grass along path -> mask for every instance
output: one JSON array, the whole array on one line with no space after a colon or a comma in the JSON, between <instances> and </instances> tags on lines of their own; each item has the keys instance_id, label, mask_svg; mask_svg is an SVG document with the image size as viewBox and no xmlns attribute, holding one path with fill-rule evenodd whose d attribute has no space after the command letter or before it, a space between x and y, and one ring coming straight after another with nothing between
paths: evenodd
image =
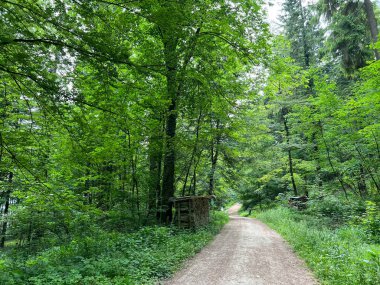
<instances>
[{"instance_id":1,"label":"grass along path","mask_svg":"<svg viewBox=\"0 0 380 285\"><path fill-rule=\"evenodd\" d=\"M304 215L284 207L280 207L262 212L255 216L282 235L290 244L294 249L306 262L323 284L334 285L369 285L380 284L380 244L370 244L363 229L353 226L347 226L334 230L322 226L320 221L315 217Z\"/></svg>"}]
</instances>

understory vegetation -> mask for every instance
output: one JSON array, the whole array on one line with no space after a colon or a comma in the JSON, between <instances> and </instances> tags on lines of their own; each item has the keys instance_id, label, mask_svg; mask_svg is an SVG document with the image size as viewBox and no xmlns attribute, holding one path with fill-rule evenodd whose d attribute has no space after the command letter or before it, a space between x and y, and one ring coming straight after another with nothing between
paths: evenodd
<instances>
[{"instance_id":1,"label":"understory vegetation","mask_svg":"<svg viewBox=\"0 0 380 285\"><path fill-rule=\"evenodd\" d=\"M227 214L220 212L214 212L209 226L195 231L178 229L174 227L153 226L147 227L131 232L113 232L96 229L89 236L75 236L70 242L35 252L31 252L26 248L18 248L8 249L12 254L0 254L0 284L8 285L31 284L36 285L81 284L85 285L108 284L132 285L139 284L155 284L158 280L168 278L173 272L181 267L183 261L194 255L214 237L228 220Z\"/></svg>"},{"instance_id":2,"label":"understory vegetation","mask_svg":"<svg viewBox=\"0 0 380 285\"><path fill-rule=\"evenodd\" d=\"M320 281L324 284L332 284L353 285L366 284L371 285L380 283L380 244L378 239L379 235L373 231L379 231L380 217L364 216L359 220L347 213L347 208L342 207L339 199L326 202L300 213L299 211L287 207L281 206L257 213L255 216L280 233L290 244L300 257L304 259ZM346 223L341 224L342 218L347 219ZM337 210L339 216L336 216Z\"/></svg>"}]
</instances>

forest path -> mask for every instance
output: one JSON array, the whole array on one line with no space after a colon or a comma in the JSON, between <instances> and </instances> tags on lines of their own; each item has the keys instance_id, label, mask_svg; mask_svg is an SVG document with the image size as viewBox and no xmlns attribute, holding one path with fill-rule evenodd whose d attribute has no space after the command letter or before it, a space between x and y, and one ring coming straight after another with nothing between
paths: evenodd
<instances>
[{"instance_id":1,"label":"forest path","mask_svg":"<svg viewBox=\"0 0 380 285\"><path fill-rule=\"evenodd\" d=\"M318 283L302 261L296 256L288 245L279 235L264 224L257 220L238 216L238 212L240 205L235 205L229 209L230 221L223 229L220 234L216 236L215 240L187 263L182 270L175 274L173 278L161 284L170 285L235 285L239 284L246 285L313 285Z\"/></svg>"}]
</instances>

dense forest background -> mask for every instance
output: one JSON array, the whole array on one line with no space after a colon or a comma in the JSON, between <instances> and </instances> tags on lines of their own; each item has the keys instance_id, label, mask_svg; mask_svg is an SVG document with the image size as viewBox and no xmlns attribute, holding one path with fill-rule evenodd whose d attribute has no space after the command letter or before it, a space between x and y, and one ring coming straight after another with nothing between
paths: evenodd
<instances>
[{"instance_id":1,"label":"dense forest background","mask_svg":"<svg viewBox=\"0 0 380 285\"><path fill-rule=\"evenodd\" d=\"M380 61L378 35L379 10L373 1L311 1L284 0L280 29L273 35L266 20L264 1L156 0L126 1L104 0L0 0L0 248L0 269L7 272L0 280L5 284L58 284L65 273L41 273L44 258L49 260L63 246L69 244L60 254L67 257L82 245L83 256L100 245L93 241L106 233L138 232L142 236L149 235L144 227L163 239L173 234L150 226L170 224L172 213L171 197L191 195L216 195L211 207L218 209L233 201L241 200L246 210L265 209L292 196L309 196L314 214L332 217L336 225L351 220L364 227L372 242L378 242L380 231ZM32 255L46 252L21 269L19 265ZM149 268L149 278L160 278L161 272L155 264L155 269ZM88 284L116 284L89 278ZM73 257L67 263L86 262Z\"/></svg>"},{"instance_id":2,"label":"dense forest background","mask_svg":"<svg viewBox=\"0 0 380 285\"><path fill-rule=\"evenodd\" d=\"M307 193L320 197L327 195L338 196L342 193L347 200L378 198L379 191L378 171L379 165L379 144L378 140L379 122L378 64L379 54L374 45L377 41L378 32L376 18L377 11L370 1L321 1L316 4L302 6L301 1L284 1L283 34L274 38L270 62L270 73L263 95L262 108L266 111L265 121L269 136L263 137L260 142L269 142L260 148L254 147L254 153L261 153L251 165L256 165L249 185L256 185L256 197L252 197L252 192L248 189L246 194L254 203L274 198L279 194L291 191L296 195ZM270 156L265 158L265 152Z\"/></svg>"}]
</instances>

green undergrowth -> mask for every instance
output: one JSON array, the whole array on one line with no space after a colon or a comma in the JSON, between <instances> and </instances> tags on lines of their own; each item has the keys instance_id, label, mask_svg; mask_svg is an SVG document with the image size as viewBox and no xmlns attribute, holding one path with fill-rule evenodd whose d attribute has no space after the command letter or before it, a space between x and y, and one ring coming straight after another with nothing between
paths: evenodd
<instances>
[{"instance_id":1,"label":"green undergrowth","mask_svg":"<svg viewBox=\"0 0 380 285\"><path fill-rule=\"evenodd\" d=\"M182 262L201 250L228 221L228 217L225 213L217 212L212 214L212 222L208 227L195 231L180 230L175 228L163 227L145 227L133 233L107 232L98 230L98 234L84 238L73 239L69 244L53 247L33 255L27 256L21 255L21 251L16 251L0 254L0 285L28 284L41 285L75 284L88 285L100 284L104 285L113 284L154 284L157 280L167 278L180 267Z\"/></svg>"},{"instance_id":2,"label":"green undergrowth","mask_svg":"<svg viewBox=\"0 0 380 285\"><path fill-rule=\"evenodd\" d=\"M290 244L294 249L308 264L322 284L346 285L365 284L371 285L376 284L380 284L380 244L376 243L372 240L368 238L368 232L362 227L348 223L336 228L331 228L324 220L319 217L300 213L300 212L282 206L268 210L256 214L256 218L260 219L282 235Z\"/></svg>"}]
</instances>

